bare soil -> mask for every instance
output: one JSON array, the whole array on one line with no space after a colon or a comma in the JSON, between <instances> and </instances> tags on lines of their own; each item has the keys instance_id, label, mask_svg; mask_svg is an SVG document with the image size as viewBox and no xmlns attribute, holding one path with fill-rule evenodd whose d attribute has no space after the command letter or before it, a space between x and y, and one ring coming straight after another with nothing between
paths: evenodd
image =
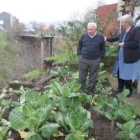
<instances>
[{"instance_id":1,"label":"bare soil","mask_svg":"<svg viewBox=\"0 0 140 140\"><path fill-rule=\"evenodd\" d=\"M112 128L111 125L111 123L103 116L98 114L94 111L92 109L91 114L91 116L94 122L94 128L90 130L89 135L90 136L94 138L96 139L94 140L115 140L115 137L118 132L117 128L116 127Z\"/></svg>"}]
</instances>

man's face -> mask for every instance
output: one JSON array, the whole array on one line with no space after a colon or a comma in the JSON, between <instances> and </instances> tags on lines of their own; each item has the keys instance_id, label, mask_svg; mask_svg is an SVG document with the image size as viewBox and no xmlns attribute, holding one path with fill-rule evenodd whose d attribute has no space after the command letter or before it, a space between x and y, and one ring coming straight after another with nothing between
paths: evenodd
<instances>
[{"instance_id":1,"label":"man's face","mask_svg":"<svg viewBox=\"0 0 140 140\"><path fill-rule=\"evenodd\" d=\"M96 32L96 28L92 25L88 25L87 28L88 33L90 36L94 36L94 35Z\"/></svg>"}]
</instances>

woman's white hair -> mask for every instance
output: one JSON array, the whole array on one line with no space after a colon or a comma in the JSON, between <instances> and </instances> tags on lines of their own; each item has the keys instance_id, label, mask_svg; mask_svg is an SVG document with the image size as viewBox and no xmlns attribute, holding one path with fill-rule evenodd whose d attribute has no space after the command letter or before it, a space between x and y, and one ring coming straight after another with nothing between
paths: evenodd
<instances>
[{"instance_id":1,"label":"woman's white hair","mask_svg":"<svg viewBox=\"0 0 140 140\"><path fill-rule=\"evenodd\" d=\"M88 28L88 26L92 26L96 28L97 28L97 24L94 22L89 22L87 26Z\"/></svg>"},{"instance_id":2,"label":"woman's white hair","mask_svg":"<svg viewBox=\"0 0 140 140\"><path fill-rule=\"evenodd\" d=\"M124 14L121 18L121 22L126 22L130 25L133 25L133 17L132 19L131 15L127 14L125 16Z\"/></svg>"}]
</instances>

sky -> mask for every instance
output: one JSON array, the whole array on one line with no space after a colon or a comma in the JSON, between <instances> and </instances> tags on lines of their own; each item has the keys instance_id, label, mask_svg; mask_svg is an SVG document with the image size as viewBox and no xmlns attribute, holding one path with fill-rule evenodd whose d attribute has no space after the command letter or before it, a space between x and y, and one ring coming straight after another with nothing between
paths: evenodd
<instances>
[{"instance_id":1,"label":"sky","mask_svg":"<svg viewBox=\"0 0 140 140\"><path fill-rule=\"evenodd\" d=\"M63 21L71 19L75 14L80 15L84 14L87 10L88 9L92 7L96 7L96 6L99 1L100 0L1 0L0 7L0 12L6 11L7 12L18 18L20 22L24 22L25 23L33 21L40 22L48 22ZM105 3L108 4L116 3L119 1L117 0L101 0Z\"/></svg>"}]
</instances>

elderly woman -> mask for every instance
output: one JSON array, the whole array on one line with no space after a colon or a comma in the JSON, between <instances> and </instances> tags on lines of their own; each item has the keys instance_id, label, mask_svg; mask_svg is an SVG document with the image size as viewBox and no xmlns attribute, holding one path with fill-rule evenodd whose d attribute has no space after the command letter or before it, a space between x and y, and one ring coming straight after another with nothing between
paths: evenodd
<instances>
[{"instance_id":1,"label":"elderly woman","mask_svg":"<svg viewBox=\"0 0 140 140\"><path fill-rule=\"evenodd\" d=\"M140 31L136 28L133 25L133 20L131 16L127 14L127 15L122 16L121 20L122 30L120 34L116 37L112 38L107 38L107 41L111 42L118 41L119 41L119 49L118 53L117 58L114 69L114 74L117 74L118 80L118 88L114 90L116 94L117 93L122 92L125 85L125 88L129 90L129 94L126 96L129 97L132 95L132 80L136 80L136 79L140 78L140 50L139 46L140 42Z\"/></svg>"}]
</instances>

